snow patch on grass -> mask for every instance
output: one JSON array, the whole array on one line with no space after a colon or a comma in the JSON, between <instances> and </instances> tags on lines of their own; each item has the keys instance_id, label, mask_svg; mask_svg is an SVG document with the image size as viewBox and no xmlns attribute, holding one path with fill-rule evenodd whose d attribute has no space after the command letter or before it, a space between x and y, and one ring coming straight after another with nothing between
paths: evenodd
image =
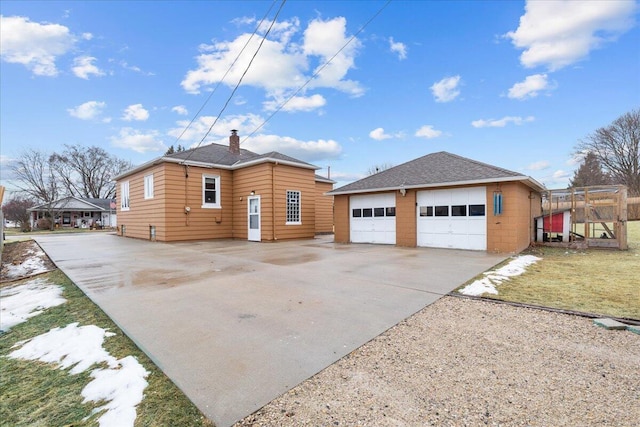
<instances>
[{"instance_id":1,"label":"snow patch on grass","mask_svg":"<svg viewBox=\"0 0 640 427\"><path fill-rule=\"evenodd\" d=\"M30 318L39 315L46 309L66 303L66 299L62 297L63 289L61 286L53 284L46 279L37 278L22 284L0 289L0 330L5 332L16 325L25 322Z\"/></svg>"},{"instance_id":2,"label":"snow patch on grass","mask_svg":"<svg viewBox=\"0 0 640 427\"><path fill-rule=\"evenodd\" d=\"M5 271L6 279L14 279L42 273L49 271L49 270L45 265L45 259L46 255L41 249L35 250L30 249L25 253L30 256L20 264L14 265L7 265Z\"/></svg>"},{"instance_id":3,"label":"snow patch on grass","mask_svg":"<svg viewBox=\"0 0 640 427\"><path fill-rule=\"evenodd\" d=\"M466 295L479 296L486 293L493 294L498 294L497 286L515 276L521 275L525 272L527 267L542 259L532 255L524 255L516 257L510 262L504 266L498 269L485 272L485 277L475 281L461 289L458 292Z\"/></svg>"},{"instance_id":4,"label":"snow patch on grass","mask_svg":"<svg viewBox=\"0 0 640 427\"><path fill-rule=\"evenodd\" d=\"M99 419L99 427L118 427L133 426L136 416L136 406L143 400L143 393L148 384L145 378L150 374L132 355L118 360L102 348L105 337L116 335L94 325L78 327L78 323L72 323L63 328L56 328L34 338L17 343L13 347L22 347L8 354L12 358L39 361L58 365L61 370L71 367L70 374L78 374L97 364L106 364L109 368L95 368L90 374L93 379L81 392L85 402L106 402L101 406L95 409L94 413L106 411Z\"/></svg>"}]
</instances>

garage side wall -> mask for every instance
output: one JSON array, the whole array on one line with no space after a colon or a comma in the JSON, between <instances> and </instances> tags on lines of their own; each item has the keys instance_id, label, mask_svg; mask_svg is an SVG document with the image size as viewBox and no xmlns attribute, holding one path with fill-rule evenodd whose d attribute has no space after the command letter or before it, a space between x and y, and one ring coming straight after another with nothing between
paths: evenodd
<instances>
[{"instance_id":1,"label":"garage side wall","mask_svg":"<svg viewBox=\"0 0 640 427\"><path fill-rule=\"evenodd\" d=\"M334 241L338 243L350 243L350 216L349 195L336 195L334 198L334 225L335 229L334 234Z\"/></svg>"},{"instance_id":2,"label":"garage side wall","mask_svg":"<svg viewBox=\"0 0 640 427\"><path fill-rule=\"evenodd\" d=\"M519 182L512 182L487 186L487 250L491 252L508 253L517 253L527 248L534 239L534 217L541 215L541 207L540 194ZM503 200L503 212L499 215L494 215L493 201L495 192L501 192Z\"/></svg>"},{"instance_id":3,"label":"garage side wall","mask_svg":"<svg viewBox=\"0 0 640 427\"><path fill-rule=\"evenodd\" d=\"M414 247L417 245L416 198L416 190L407 190L406 195L402 196L400 192L396 192L396 246Z\"/></svg>"}]
</instances>

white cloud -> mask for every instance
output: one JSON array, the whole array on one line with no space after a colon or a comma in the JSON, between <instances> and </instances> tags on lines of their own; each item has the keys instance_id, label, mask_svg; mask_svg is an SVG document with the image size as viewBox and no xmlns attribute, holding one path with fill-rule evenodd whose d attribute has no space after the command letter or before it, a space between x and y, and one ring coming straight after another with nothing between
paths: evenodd
<instances>
[{"instance_id":1,"label":"white cloud","mask_svg":"<svg viewBox=\"0 0 640 427\"><path fill-rule=\"evenodd\" d=\"M278 23L277 28L264 43L260 51L243 80L243 84L261 88L273 102L287 98L313 75L323 63L337 52L348 40L346 33L346 20L340 17L328 21L316 20L311 21L301 36L293 39L300 29L300 23L296 18ZM185 91L198 94L202 88L219 82L252 35L245 33L230 41L222 41L200 46L200 55L196 56L197 67L187 72L181 84ZM365 91L358 82L346 79L346 75L354 66L354 60L360 44L356 38L345 48L307 85L307 89L320 88L330 88L342 91L354 96L360 95ZM232 87L237 83L261 41L259 37L254 37L225 80L225 84ZM311 96L307 98L301 98L301 102L317 102L320 98ZM309 70L313 62L318 64L314 70ZM273 106L267 102L265 106Z\"/></svg>"},{"instance_id":2,"label":"white cloud","mask_svg":"<svg viewBox=\"0 0 640 427\"><path fill-rule=\"evenodd\" d=\"M96 119L101 115L103 111L106 106L106 102L93 101L89 101L84 103L73 108L67 109L70 115L79 119L86 120L92 120Z\"/></svg>"},{"instance_id":3,"label":"white cloud","mask_svg":"<svg viewBox=\"0 0 640 427\"><path fill-rule=\"evenodd\" d=\"M333 140L322 140L324 139L305 141L286 136L272 135L257 135L247 139L241 147L261 154L276 151L304 161L311 162L327 159L334 159L339 157L342 152L342 148L340 144Z\"/></svg>"},{"instance_id":4,"label":"white cloud","mask_svg":"<svg viewBox=\"0 0 640 427\"><path fill-rule=\"evenodd\" d=\"M175 106L170 110L180 115L188 115L188 111L186 107L182 105L177 105L179 106Z\"/></svg>"},{"instance_id":5,"label":"white cloud","mask_svg":"<svg viewBox=\"0 0 640 427\"><path fill-rule=\"evenodd\" d=\"M124 111L122 118L122 120L127 121L146 121L149 117L149 112L140 104L135 104L127 107Z\"/></svg>"},{"instance_id":6,"label":"white cloud","mask_svg":"<svg viewBox=\"0 0 640 427\"><path fill-rule=\"evenodd\" d=\"M604 43L615 40L619 36L634 26L634 15L638 5L633 1L599 0L583 1L570 1L528 1L525 8L525 14L521 17L517 30L505 34L517 48L524 50L520 57L521 64L527 67L545 66L551 71L560 69L587 57L591 50L601 47Z\"/></svg>"},{"instance_id":7,"label":"white cloud","mask_svg":"<svg viewBox=\"0 0 640 427\"><path fill-rule=\"evenodd\" d=\"M28 18L19 16L6 17L0 15L0 55L5 62L22 64L36 75L43 76L56 76L58 72L55 61L59 57L71 51L77 39L70 33L68 28L63 25L31 22Z\"/></svg>"},{"instance_id":8,"label":"white cloud","mask_svg":"<svg viewBox=\"0 0 640 427\"><path fill-rule=\"evenodd\" d=\"M398 54L398 59L402 60L406 59L407 55L407 48L405 44L400 42L395 42L392 36L389 39L390 50Z\"/></svg>"},{"instance_id":9,"label":"white cloud","mask_svg":"<svg viewBox=\"0 0 640 427\"><path fill-rule=\"evenodd\" d=\"M166 147L160 139L160 136L158 132L153 130L144 133L129 127L126 127L121 129L117 136L112 136L110 139L112 143L115 147L129 149L139 153L153 152L157 152L166 150Z\"/></svg>"},{"instance_id":10,"label":"white cloud","mask_svg":"<svg viewBox=\"0 0 640 427\"><path fill-rule=\"evenodd\" d=\"M253 136L245 140L246 135L242 130L254 130L264 121L263 117L253 114L246 115L227 116L216 123L204 143L228 144L230 129L238 129L242 148L250 150L260 154L276 151L305 161L312 162L317 160L338 158L342 152L341 144L333 140L315 140L305 141L286 136L259 134ZM181 137L181 144L192 147L200 141L215 120L215 116L200 116ZM177 122L177 126L169 131L168 135L174 138L178 138L190 121L182 120Z\"/></svg>"},{"instance_id":11,"label":"white cloud","mask_svg":"<svg viewBox=\"0 0 640 427\"><path fill-rule=\"evenodd\" d=\"M569 172L562 170L557 170L552 174L552 178L556 180L565 179L570 177L571 176L570 172Z\"/></svg>"},{"instance_id":12,"label":"white cloud","mask_svg":"<svg viewBox=\"0 0 640 427\"><path fill-rule=\"evenodd\" d=\"M543 161L539 161L529 164L525 169L535 171L547 169L550 165L549 161L544 160Z\"/></svg>"},{"instance_id":13,"label":"white cloud","mask_svg":"<svg viewBox=\"0 0 640 427\"><path fill-rule=\"evenodd\" d=\"M87 56L82 56L74 58L74 65L72 68L73 73L78 77L87 80L89 79L89 75L102 76L106 74L96 66L92 63L97 60L95 57Z\"/></svg>"},{"instance_id":14,"label":"white cloud","mask_svg":"<svg viewBox=\"0 0 640 427\"><path fill-rule=\"evenodd\" d=\"M446 77L439 81L434 83L430 88L435 98L436 102L449 102L455 99L460 93L458 86L460 82L461 78L458 74L457 76Z\"/></svg>"},{"instance_id":15,"label":"white cloud","mask_svg":"<svg viewBox=\"0 0 640 427\"><path fill-rule=\"evenodd\" d=\"M228 143L228 138L231 129L238 129L242 142L243 134L242 130L255 129L262 124L264 120L261 116L253 114L246 114L248 115L226 116L218 121L209 134L207 141L224 144ZM214 122L216 118L215 116L200 116L194 121L186 132L182 136L183 145L190 145L199 143ZM181 120L176 122L177 127L169 130L168 134L174 138L180 137L187 125L189 125L190 120Z\"/></svg>"},{"instance_id":16,"label":"white cloud","mask_svg":"<svg viewBox=\"0 0 640 427\"><path fill-rule=\"evenodd\" d=\"M86 32L81 34L81 38L88 41L92 40L94 38L93 34Z\"/></svg>"},{"instance_id":17,"label":"white cloud","mask_svg":"<svg viewBox=\"0 0 640 427\"><path fill-rule=\"evenodd\" d=\"M297 111L311 111L326 105L326 99L321 95L316 94L307 97L303 96L296 96L292 98L283 106L282 111L292 112ZM267 101L263 103L266 111L274 111L284 101L275 100L271 101Z\"/></svg>"},{"instance_id":18,"label":"white cloud","mask_svg":"<svg viewBox=\"0 0 640 427\"><path fill-rule=\"evenodd\" d=\"M424 125L416 131L415 136L420 137L422 137L428 139L436 138L442 135L442 131L434 129L435 128L431 125Z\"/></svg>"},{"instance_id":19,"label":"white cloud","mask_svg":"<svg viewBox=\"0 0 640 427\"><path fill-rule=\"evenodd\" d=\"M517 125L521 125L525 123L534 121L535 119L532 115L524 118L517 116L506 116L501 119L494 120L496 119L483 120L483 119L472 121L471 125L476 128L493 127L504 127L510 123Z\"/></svg>"},{"instance_id":20,"label":"white cloud","mask_svg":"<svg viewBox=\"0 0 640 427\"><path fill-rule=\"evenodd\" d=\"M383 140L392 138L394 136L387 134L385 134L384 129L380 127L373 130L369 133L369 137L376 140Z\"/></svg>"},{"instance_id":21,"label":"white cloud","mask_svg":"<svg viewBox=\"0 0 640 427\"><path fill-rule=\"evenodd\" d=\"M508 90L508 97L512 99L519 99L521 100L536 97L541 90L550 89L550 87L547 74L534 74L526 77L524 81L515 84Z\"/></svg>"}]
</instances>

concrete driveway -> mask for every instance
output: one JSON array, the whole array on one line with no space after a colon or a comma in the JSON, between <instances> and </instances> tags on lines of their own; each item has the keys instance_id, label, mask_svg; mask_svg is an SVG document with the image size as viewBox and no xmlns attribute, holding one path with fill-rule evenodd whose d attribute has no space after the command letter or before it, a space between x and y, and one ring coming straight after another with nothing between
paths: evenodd
<instances>
[{"instance_id":1,"label":"concrete driveway","mask_svg":"<svg viewBox=\"0 0 640 427\"><path fill-rule=\"evenodd\" d=\"M186 394L219 427L229 426L417 311L430 304L465 281L503 260L504 256L479 252L356 244L350 245L334 244L331 237L301 241L266 243L227 240L180 243L156 243L119 237L112 234L40 235L36 240L56 264L133 339L136 343Z\"/></svg>"}]
</instances>

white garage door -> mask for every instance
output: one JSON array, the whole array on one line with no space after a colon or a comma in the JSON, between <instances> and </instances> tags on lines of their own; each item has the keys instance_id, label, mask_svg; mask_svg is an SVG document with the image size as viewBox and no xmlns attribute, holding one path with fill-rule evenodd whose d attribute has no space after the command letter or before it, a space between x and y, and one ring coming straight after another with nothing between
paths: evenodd
<instances>
[{"instance_id":1,"label":"white garage door","mask_svg":"<svg viewBox=\"0 0 640 427\"><path fill-rule=\"evenodd\" d=\"M421 191L417 193L417 245L426 247L455 248L459 249L486 250L486 187L474 187L473 188Z\"/></svg>"},{"instance_id":2,"label":"white garage door","mask_svg":"<svg viewBox=\"0 0 640 427\"><path fill-rule=\"evenodd\" d=\"M350 241L356 243L368 243L395 244L396 240L395 199L395 193L366 195L350 196Z\"/></svg>"}]
</instances>

